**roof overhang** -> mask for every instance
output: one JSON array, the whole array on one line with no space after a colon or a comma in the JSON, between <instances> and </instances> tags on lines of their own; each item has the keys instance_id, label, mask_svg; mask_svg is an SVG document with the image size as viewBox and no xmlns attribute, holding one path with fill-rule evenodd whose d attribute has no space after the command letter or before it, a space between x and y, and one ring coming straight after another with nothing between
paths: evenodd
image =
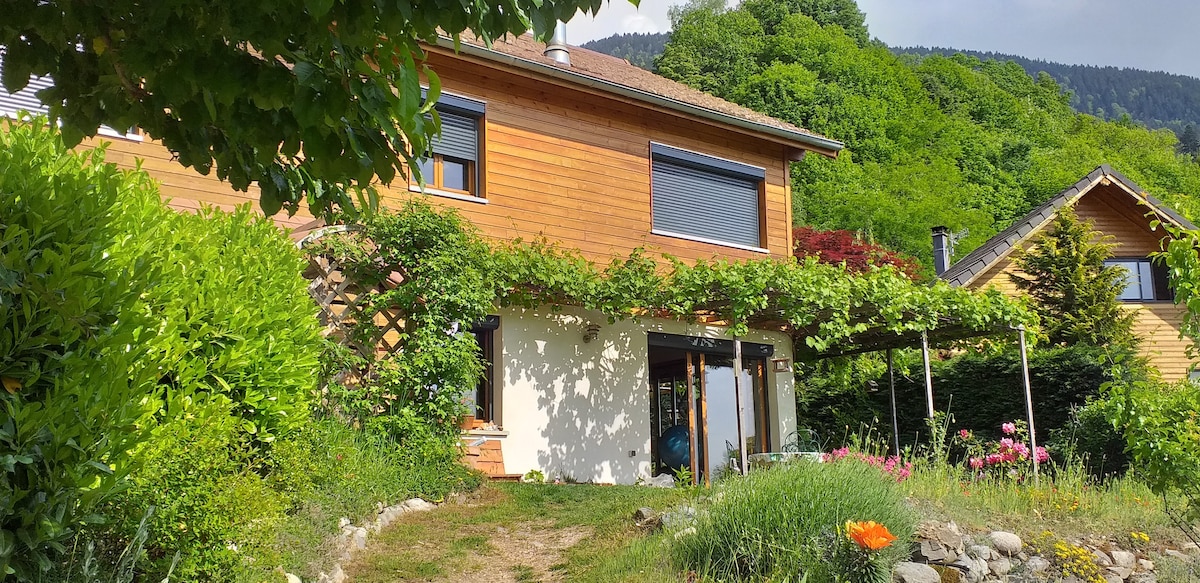
<instances>
[{"instance_id":1,"label":"roof overhang","mask_svg":"<svg viewBox=\"0 0 1200 583\"><path fill-rule=\"evenodd\" d=\"M845 145L840 141L768 125L684 102L657 94L580 73L564 68L519 57L484 47L463 42L456 43L453 38L439 37L437 44L441 48L499 63L574 84L580 85L681 113L760 134L792 146L801 151L793 154L790 159L797 160L803 157L803 151L808 150L834 158Z\"/></svg>"}]
</instances>

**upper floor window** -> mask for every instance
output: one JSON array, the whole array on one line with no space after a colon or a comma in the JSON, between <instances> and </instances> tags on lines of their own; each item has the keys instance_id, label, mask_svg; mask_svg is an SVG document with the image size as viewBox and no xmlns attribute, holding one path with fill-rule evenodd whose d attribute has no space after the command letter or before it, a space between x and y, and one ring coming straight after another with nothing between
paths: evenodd
<instances>
[{"instance_id":1,"label":"upper floor window","mask_svg":"<svg viewBox=\"0 0 1200 583\"><path fill-rule=\"evenodd\" d=\"M651 193L653 233L763 252L767 252L763 230L763 189L766 171L762 168L659 144L651 143L652 170Z\"/></svg>"},{"instance_id":2,"label":"upper floor window","mask_svg":"<svg viewBox=\"0 0 1200 583\"><path fill-rule=\"evenodd\" d=\"M430 151L426 157L420 161L421 174L426 186L442 193L476 197L483 195L480 186L480 160L481 126L486 104L482 102L443 93L435 107L441 122L441 133L432 141Z\"/></svg>"},{"instance_id":3,"label":"upper floor window","mask_svg":"<svg viewBox=\"0 0 1200 583\"><path fill-rule=\"evenodd\" d=\"M1147 258L1120 258L1105 261L1105 265L1124 268L1126 272L1125 287L1118 299L1131 302L1150 301L1167 301L1173 299L1173 294L1170 288L1167 267L1160 263L1153 262Z\"/></svg>"}]
</instances>

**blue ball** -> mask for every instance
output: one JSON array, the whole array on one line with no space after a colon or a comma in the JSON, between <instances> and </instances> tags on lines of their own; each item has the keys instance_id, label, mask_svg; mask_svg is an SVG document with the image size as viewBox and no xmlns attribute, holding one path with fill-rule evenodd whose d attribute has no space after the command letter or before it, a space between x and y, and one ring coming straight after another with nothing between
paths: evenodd
<instances>
[{"instance_id":1,"label":"blue ball","mask_svg":"<svg viewBox=\"0 0 1200 583\"><path fill-rule=\"evenodd\" d=\"M687 425L677 425L668 429L660 436L658 444L659 457L663 464L672 469L685 468L690 467L690 435Z\"/></svg>"}]
</instances>

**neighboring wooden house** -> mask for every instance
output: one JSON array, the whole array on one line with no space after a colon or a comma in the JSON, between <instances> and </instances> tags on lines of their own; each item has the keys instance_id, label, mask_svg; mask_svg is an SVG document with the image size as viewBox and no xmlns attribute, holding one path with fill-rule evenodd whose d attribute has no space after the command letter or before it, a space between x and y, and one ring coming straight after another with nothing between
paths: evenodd
<instances>
[{"instance_id":1,"label":"neighboring wooden house","mask_svg":"<svg viewBox=\"0 0 1200 583\"><path fill-rule=\"evenodd\" d=\"M397 206L405 197L418 196L457 209L489 238L504 239L542 237L604 263L640 247L686 259L792 257L789 163L810 152L833 157L842 147L840 143L652 74L617 58L561 44L549 50L526 35L496 42L491 48L465 41L457 53L450 39L426 48L444 89L438 105L444 128L426 168L429 186L395 184L381 192L385 206ZM600 312L502 309L474 329L491 366L475 397L486 428L471 433L495 473L519 474L535 469L583 480L629 483L665 470L676 449L660 437L679 424L698 437L696 447L684 447L702 476L719 473L739 448L733 386L733 344L721 327L647 318L610 324ZM743 396L748 449L752 451L778 451L797 425L791 368L771 361L792 357L791 338L780 331L754 330L744 338ZM129 168L139 159L177 209L192 209L207 204L224 208L257 200L258 192L242 193L176 164L168 150L135 134L114 134L107 159ZM278 217L280 224L302 232L315 226L310 216ZM18 98L0 96L0 110L22 104ZM693 401L689 381L700 389Z\"/></svg>"},{"instance_id":2,"label":"neighboring wooden house","mask_svg":"<svg viewBox=\"0 0 1200 583\"><path fill-rule=\"evenodd\" d=\"M1015 250L1028 248L1051 221L1059 208L1070 205L1081 220L1091 221L1095 230L1102 235L1110 236L1115 244L1113 258L1108 263L1125 267L1130 273L1127 286L1121 297L1130 310L1136 310L1135 333L1143 339L1142 352L1168 381L1188 378L1191 362L1186 355L1187 341L1180 339L1179 332L1185 308L1175 304L1168 285L1165 267L1149 261L1149 254L1159 251L1167 236L1162 229L1152 229L1151 222L1155 220L1189 229L1196 228L1190 222L1142 190L1139 186L1107 165L1102 165L1072 186L1057 195L988 241L938 276L953 285L980 289L993 286L1010 295L1021 295L1009 275L1016 271L1013 254ZM935 249L945 249L946 245L936 243L939 234L935 230Z\"/></svg>"}]
</instances>

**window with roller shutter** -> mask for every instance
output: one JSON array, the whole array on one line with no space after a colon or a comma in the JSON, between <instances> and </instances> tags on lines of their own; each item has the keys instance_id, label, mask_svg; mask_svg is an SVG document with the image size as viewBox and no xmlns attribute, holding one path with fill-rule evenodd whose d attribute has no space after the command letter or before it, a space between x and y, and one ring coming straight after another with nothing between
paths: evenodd
<instances>
[{"instance_id":1,"label":"window with roller shutter","mask_svg":"<svg viewBox=\"0 0 1200 583\"><path fill-rule=\"evenodd\" d=\"M443 93L435 107L441 122L441 133L433 140L429 154L420 162L421 176L427 188L433 190L435 194L447 194L475 197L481 197L480 178L480 128L486 105L479 101Z\"/></svg>"},{"instance_id":2,"label":"window with roller shutter","mask_svg":"<svg viewBox=\"0 0 1200 583\"><path fill-rule=\"evenodd\" d=\"M651 147L652 168L651 193L653 233L697 241L766 252L763 236L762 195L766 169L652 142Z\"/></svg>"}]
</instances>

